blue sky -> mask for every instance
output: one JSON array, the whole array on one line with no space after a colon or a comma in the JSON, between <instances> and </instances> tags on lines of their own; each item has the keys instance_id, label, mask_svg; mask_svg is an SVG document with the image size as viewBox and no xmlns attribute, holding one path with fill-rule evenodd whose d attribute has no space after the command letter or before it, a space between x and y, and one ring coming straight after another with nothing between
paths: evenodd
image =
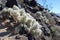
<instances>
[{"instance_id":1,"label":"blue sky","mask_svg":"<svg viewBox=\"0 0 60 40\"><path fill-rule=\"evenodd\" d=\"M60 13L60 0L47 0L47 4L49 5L48 8L52 9L50 10L56 13ZM37 2L41 4L42 5L43 5L42 0L37 0ZM50 7L49 8L49 6L50 6Z\"/></svg>"}]
</instances>

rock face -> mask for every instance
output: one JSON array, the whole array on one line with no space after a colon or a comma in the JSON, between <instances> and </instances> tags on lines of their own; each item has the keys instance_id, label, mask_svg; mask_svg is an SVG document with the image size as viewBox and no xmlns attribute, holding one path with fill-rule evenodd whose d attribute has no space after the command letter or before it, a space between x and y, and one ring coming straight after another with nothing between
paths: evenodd
<instances>
[{"instance_id":1,"label":"rock face","mask_svg":"<svg viewBox=\"0 0 60 40\"><path fill-rule=\"evenodd\" d=\"M48 9L43 7L36 2L36 0L5 0L2 1L0 0L1 1L0 5L1 4L0 10L1 8L0 13L0 40L60 40L60 17L55 14L51 12L50 13ZM3 2L5 1L5 3ZM4 6L3 4L4 3Z\"/></svg>"},{"instance_id":2,"label":"rock face","mask_svg":"<svg viewBox=\"0 0 60 40\"><path fill-rule=\"evenodd\" d=\"M7 0L6 5L8 7L13 7L13 5L16 5L17 7L17 1L15 0Z\"/></svg>"}]
</instances>

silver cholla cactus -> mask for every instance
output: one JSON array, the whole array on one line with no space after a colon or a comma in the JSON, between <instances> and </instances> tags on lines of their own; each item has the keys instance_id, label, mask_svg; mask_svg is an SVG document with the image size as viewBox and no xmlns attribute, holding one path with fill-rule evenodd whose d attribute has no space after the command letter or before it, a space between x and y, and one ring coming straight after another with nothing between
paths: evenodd
<instances>
[{"instance_id":1,"label":"silver cholla cactus","mask_svg":"<svg viewBox=\"0 0 60 40\"><path fill-rule=\"evenodd\" d=\"M14 5L13 8L5 8L1 11L4 12L9 12L10 14L14 19L17 23L20 23L28 25L24 27L26 31L27 29L28 33L30 33L36 38L41 37L42 32L41 27L42 27L30 14L25 12L25 10L23 8L19 9L18 7Z\"/></svg>"}]
</instances>

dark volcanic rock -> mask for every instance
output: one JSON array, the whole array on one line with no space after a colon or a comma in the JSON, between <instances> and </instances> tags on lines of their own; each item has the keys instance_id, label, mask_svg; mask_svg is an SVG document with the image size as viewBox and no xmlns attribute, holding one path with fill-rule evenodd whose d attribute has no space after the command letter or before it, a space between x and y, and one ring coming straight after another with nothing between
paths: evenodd
<instances>
[{"instance_id":1,"label":"dark volcanic rock","mask_svg":"<svg viewBox=\"0 0 60 40\"><path fill-rule=\"evenodd\" d=\"M7 0L6 5L6 7L13 7L13 5L19 6L18 5L16 0Z\"/></svg>"}]
</instances>

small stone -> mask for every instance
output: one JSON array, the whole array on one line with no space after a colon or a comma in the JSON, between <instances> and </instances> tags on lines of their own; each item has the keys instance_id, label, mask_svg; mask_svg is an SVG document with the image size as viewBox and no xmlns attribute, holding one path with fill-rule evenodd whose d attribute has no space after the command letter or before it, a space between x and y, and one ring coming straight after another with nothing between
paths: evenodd
<instances>
[{"instance_id":1,"label":"small stone","mask_svg":"<svg viewBox=\"0 0 60 40\"><path fill-rule=\"evenodd\" d=\"M10 21L11 20L7 19L3 22L7 23L10 22Z\"/></svg>"}]
</instances>

